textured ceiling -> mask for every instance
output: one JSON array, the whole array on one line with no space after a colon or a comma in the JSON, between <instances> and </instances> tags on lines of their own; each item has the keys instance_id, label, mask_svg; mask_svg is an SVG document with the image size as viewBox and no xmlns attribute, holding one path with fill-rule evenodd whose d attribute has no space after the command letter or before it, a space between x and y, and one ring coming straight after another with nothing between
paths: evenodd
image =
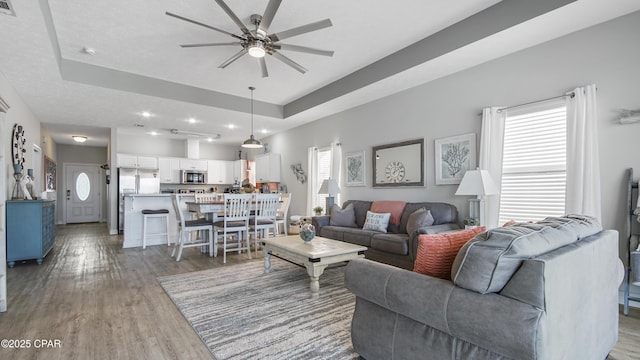
<instances>
[{"instance_id":1,"label":"textured ceiling","mask_svg":"<svg viewBox=\"0 0 640 360\"><path fill-rule=\"evenodd\" d=\"M2 72L58 143L70 143L70 135L84 131L89 137L88 145L104 146L112 127L122 132L145 134L155 129L162 136L170 136L168 129L174 128L209 134L221 134L220 144L239 144L249 133L250 106L248 86L255 86L255 131L258 138L294 127L557 37L640 9L640 2L633 0L602 1L598 0L542 0L534 2L522 0L463 0L452 2L429 0L404 0L391 2L339 1L283 1L271 25L270 32L277 32L327 18L332 19L332 27L286 39L284 43L336 51L332 58L282 50L284 54L310 70L304 75L270 56L266 59L270 77L262 79L258 62L247 55L222 70L218 66L240 49L235 47L181 48L179 44L233 41L232 37L164 15L168 11L238 34L238 28L213 0L172 1L155 0L95 2L91 1L13 1L16 16L0 16L0 63ZM248 25L250 14L262 14L269 0L228 1L229 7ZM95 55L89 55L82 51L83 47L95 48ZM147 110L154 115L145 119L139 114ZM197 119L195 124L187 123L188 118Z\"/></svg>"}]
</instances>

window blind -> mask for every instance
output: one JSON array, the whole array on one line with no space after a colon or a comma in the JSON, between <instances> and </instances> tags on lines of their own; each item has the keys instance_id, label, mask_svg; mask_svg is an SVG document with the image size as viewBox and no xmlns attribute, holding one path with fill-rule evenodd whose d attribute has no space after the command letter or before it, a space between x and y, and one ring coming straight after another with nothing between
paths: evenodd
<instances>
[{"instance_id":1,"label":"window blind","mask_svg":"<svg viewBox=\"0 0 640 360\"><path fill-rule=\"evenodd\" d=\"M547 105L536 105L535 109L521 109L516 113L506 115L503 155L503 170L501 190L499 223L502 224L510 220L521 221L537 221L549 216L564 216L566 178L566 107L555 102Z\"/></svg>"}]
</instances>

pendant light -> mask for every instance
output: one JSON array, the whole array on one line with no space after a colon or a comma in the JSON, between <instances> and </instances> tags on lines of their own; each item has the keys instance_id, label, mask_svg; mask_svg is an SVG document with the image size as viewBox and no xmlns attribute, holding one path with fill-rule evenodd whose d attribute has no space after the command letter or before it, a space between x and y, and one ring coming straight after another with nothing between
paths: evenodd
<instances>
[{"instance_id":1,"label":"pendant light","mask_svg":"<svg viewBox=\"0 0 640 360\"><path fill-rule=\"evenodd\" d=\"M254 138L253 131L253 123L254 125L253 116L253 92L256 88L250 85L249 89L251 92L251 131L250 138L244 141L242 145L241 146L245 148L262 148L263 145L259 141Z\"/></svg>"}]
</instances>

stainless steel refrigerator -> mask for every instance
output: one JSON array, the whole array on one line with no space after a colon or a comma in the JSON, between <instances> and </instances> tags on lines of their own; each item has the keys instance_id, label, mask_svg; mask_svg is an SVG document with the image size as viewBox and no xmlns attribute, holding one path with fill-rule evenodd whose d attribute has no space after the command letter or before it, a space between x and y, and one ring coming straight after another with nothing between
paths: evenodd
<instances>
[{"instance_id":1,"label":"stainless steel refrigerator","mask_svg":"<svg viewBox=\"0 0 640 360\"><path fill-rule=\"evenodd\" d=\"M160 193L160 186L158 170L137 169L125 168L118 168L118 186L119 190L118 205L119 210L118 215L119 232L123 233L124 215L124 196L127 194L156 194Z\"/></svg>"}]
</instances>

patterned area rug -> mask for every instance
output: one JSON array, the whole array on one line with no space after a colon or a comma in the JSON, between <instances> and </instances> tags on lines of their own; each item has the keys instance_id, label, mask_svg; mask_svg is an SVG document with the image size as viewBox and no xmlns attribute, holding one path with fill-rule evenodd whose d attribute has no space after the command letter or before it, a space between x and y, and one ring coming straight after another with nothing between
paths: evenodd
<instances>
[{"instance_id":1,"label":"patterned area rug","mask_svg":"<svg viewBox=\"0 0 640 360\"><path fill-rule=\"evenodd\" d=\"M255 261L208 270L157 278L160 284L209 349L216 359L348 359L359 358L353 349L350 338L350 325L356 297L344 288L344 266L329 267L320 278L320 295L315 299L310 296L309 279L305 269L273 257L271 274L265 274L263 261Z\"/></svg>"}]
</instances>

